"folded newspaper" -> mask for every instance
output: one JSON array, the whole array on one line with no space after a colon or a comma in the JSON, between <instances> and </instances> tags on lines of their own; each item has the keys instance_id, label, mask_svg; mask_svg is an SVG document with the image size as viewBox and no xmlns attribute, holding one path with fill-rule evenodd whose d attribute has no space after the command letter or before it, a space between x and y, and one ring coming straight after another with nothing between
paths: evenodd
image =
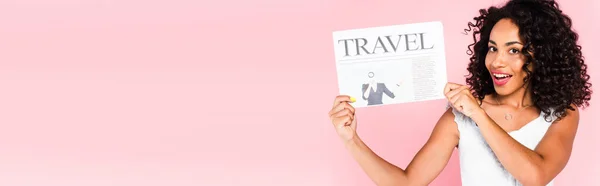
<instances>
[{"instance_id":1,"label":"folded newspaper","mask_svg":"<svg viewBox=\"0 0 600 186\"><path fill-rule=\"evenodd\" d=\"M339 89L340 94L353 96L357 100L353 105L357 107L364 107L422 101L440 99L444 99L443 89L447 81L443 31L442 22L424 22L418 23L337 31L333 32L334 47Z\"/></svg>"}]
</instances>

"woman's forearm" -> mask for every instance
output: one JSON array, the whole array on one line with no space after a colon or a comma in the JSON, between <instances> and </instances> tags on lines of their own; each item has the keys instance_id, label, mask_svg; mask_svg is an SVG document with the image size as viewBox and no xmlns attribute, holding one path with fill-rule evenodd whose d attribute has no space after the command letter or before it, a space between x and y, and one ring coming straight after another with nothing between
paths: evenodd
<instances>
[{"instance_id":1,"label":"woman's forearm","mask_svg":"<svg viewBox=\"0 0 600 186\"><path fill-rule=\"evenodd\" d=\"M377 185L382 186L389 186L393 185L395 186L408 185L408 178L404 170L390 163L383 159L372 151L357 135L353 140L346 142L346 147L360 166L366 173Z\"/></svg>"},{"instance_id":2,"label":"woman's forearm","mask_svg":"<svg viewBox=\"0 0 600 186\"><path fill-rule=\"evenodd\" d=\"M544 184L542 180L542 175L543 171L541 170L543 159L539 154L521 144L513 138L490 118L482 109L481 112L476 113L471 117L477 124L484 138L494 153L505 169L524 185L533 185Z\"/></svg>"}]
</instances>

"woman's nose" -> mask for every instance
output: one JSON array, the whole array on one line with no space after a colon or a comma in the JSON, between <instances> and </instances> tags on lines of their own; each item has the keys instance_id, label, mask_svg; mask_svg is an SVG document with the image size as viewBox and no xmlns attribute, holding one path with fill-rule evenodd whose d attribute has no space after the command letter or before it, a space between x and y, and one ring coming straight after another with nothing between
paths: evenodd
<instances>
[{"instance_id":1,"label":"woman's nose","mask_svg":"<svg viewBox=\"0 0 600 186\"><path fill-rule=\"evenodd\" d=\"M506 65L504 57L505 56L501 53L497 53L494 57L492 62L492 66L495 67L500 68L505 66Z\"/></svg>"}]
</instances>

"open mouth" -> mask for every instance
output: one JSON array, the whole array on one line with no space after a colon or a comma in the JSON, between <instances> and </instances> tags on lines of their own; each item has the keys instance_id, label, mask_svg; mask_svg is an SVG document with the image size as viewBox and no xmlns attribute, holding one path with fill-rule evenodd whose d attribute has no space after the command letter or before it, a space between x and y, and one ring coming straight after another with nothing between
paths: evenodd
<instances>
[{"instance_id":1,"label":"open mouth","mask_svg":"<svg viewBox=\"0 0 600 186\"><path fill-rule=\"evenodd\" d=\"M505 84L509 81L512 76L513 75L501 73L492 73L492 76L495 84L500 86Z\"/></svg>"},{"instance_id":2,"label":"open mouth","mask_svg":"<svg viewBox=\"0 0 600 186\"><path fill-rule=\"evenodd\" d=\"M495 78L499 80L500 80L512 77L512 75L506 74L497 74L495 73L493 74L494 78Z\"/></svg>"}]
</instances>

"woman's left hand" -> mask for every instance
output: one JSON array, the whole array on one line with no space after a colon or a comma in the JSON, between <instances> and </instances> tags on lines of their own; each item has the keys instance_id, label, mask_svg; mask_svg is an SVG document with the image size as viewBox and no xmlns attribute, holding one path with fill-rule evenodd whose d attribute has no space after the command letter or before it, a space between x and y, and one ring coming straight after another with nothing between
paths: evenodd
<instances>
[{"instance_id":1,"label":"woman's left hand","mask_svg":"<svg viewBox=\"0 0 600 186\"><path fill-rule=\"evenodd\" d=\"M444 89L444 94L449 102L452 106L465 115L469 117L476 113L480 113L484 110L480 106L480 101L473 96L469 88L469 86L453 83L448 82Z\"/></svg>"}]
</instances>

